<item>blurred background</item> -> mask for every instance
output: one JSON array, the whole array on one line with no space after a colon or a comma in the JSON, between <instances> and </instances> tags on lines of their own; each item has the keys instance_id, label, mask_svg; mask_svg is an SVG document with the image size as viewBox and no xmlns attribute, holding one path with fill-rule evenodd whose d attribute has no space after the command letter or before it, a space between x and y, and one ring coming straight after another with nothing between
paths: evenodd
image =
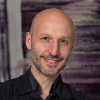
<instances>
[{"instance_id":1,"label":"blurred background","mask_svg":"<svg viewBox=\"0 0 100 100\"><path fill-rule=\"evenodd\" d=\"M94 100L100 100L100 0L0 0L0 81L2 82L19 76L22 74L30 67L31 63L31 57L30 59L31 54L29 50L28 51L25 45L25 36L27 31L30 31L30 28L31 22L34 16L39 12L45 9L50 8L57 8L62 10L68 14L72 19L74 21L75 27L75 40L74 49L73 53L70 58L68 64L64 70L62 70L61 74L65 83L69 83L70 84L78 90L84 91L85 92Z\"/></svg>"}]
</instances>

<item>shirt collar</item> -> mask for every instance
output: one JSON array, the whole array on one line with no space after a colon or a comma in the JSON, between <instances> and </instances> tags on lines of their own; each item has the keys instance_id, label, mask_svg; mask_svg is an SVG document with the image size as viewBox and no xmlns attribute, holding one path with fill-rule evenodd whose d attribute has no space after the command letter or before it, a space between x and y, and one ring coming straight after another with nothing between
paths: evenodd
<instances>
[{"instance_id":1,"label":"shirt collar","mask_svg":"<svg viewBox=\"0 0 100 100\"><path fill-rule=\"evenodd\" d=\"M51 94L57 94L60 98L64 99L68 98L66 99L72 99L73 98L69 92L68 88L67 87L62 81L61 75L60 74L54 83L53 83L49 92ZM29 73L29 78L33 91L37 93L38 94L40 94L40 89L39 84L31 72L31 69Z\"/></svg>"},{"instance_id":2,"label":"shirt collar","mask_svg":"<svg viewBox=\"0 0 100 100\"><path fill-rule=\"evenodd\" d=\"M33 75L30 69L29 74L29 78L33 91L37 93L38 94L40 94L40 88L39 84Z\"/></svg>"},{"instance_id":3,"label":"shirt collar","mask_svg":"<svg viewBox=\"0 0 100 100\"><path fill-rule=\"evenodd\" d=\"M60 75L59 75L55 82L52 84L51 88L49 93L54 93L58 84L60 80Z\"/></svg>"},{"instance_id":4,"label":"shirt collar","mask_svg":"<svg viewBox=\"0 0 100 100\"><path fill-rule=\"evenodd\" d=\"M31 71L31 69L29 73L29 78L33 91L37 93L38 94L40 94L40 89L39 84L33 75ZM50 90L49 93L53 93L55 90L58 83L60 79L60 74L59 76L56 80L52 85Z\"/></svg>"},{"instance_id":5,"label":"shirt collar","mask_svg":"<svg viewBox=\"0 0 100 100\"><path fill-rule=\"evenodd\" d=\"M55 92L59 97L65 100L72 100L73 98L73 97L70 92L68 88L69 86L70 88L70 85L63 83L61 76L60 74L60 78L59 82L56 87Z\"/></svg>"},{"instance_id":6,"label":"shirt collar","mask_svg":"<svg viewBox=\"0 0 100 100\"><path fill-rule=\"evenodd\" d=\"M29 70L25 72L25 74L15 79L14 80L14 87L15 85L14 89L15 87L18 92L18 94L23 95L29 93L31 93L33 89L32 88L29 77L30 69ZM69 85L67 84L66 86L65 82L64 84L61 77L59 74L59 79L57 80L59 80L54 87L54 88L53 92L54 90L53 94L57 94L60 98L67 100L67 99L71 100L73 98L71 94L70 93L69 88L68 90Z\"/></svg>"},{"instance_id":7,"label":"shirt collar","mask_svg":"<svg viewBox=\"0 0 100 100\"><path fill-rule=\"evenodd\" d=\"M16 89L18 92L18 94L22 94L21 95L31 92L32 90L29 79L29 71L30 70L26 71L24 75L22 75L19 77L15 79L13 80L15 80L14 85Z\"/></svg>"}]
</instances>

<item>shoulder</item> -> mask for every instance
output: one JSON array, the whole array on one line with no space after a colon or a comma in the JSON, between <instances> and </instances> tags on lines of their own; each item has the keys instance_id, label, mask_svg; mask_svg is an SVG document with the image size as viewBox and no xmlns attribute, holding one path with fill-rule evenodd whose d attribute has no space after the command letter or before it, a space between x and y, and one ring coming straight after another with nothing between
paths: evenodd
<instances>
[{"instance_id":1,"label":"shoulder","mask_svg":"<svg viewBox=\"0 0 100 100\"><path fill-rule=\"evenodd\" d=\"M29 70L25 72L26 73L16 78L8 80L4 82L0 82L0 92L1 90L2 89L6 89L6 90L14 86L15 85L27 80L28 79L29 71Z\"/></svg>"},{"instance_id":2,"label":"shoulder","mask_svg":"<svg viewBox=\"0 0 100 100\"><path fill-rule=\"evenodd\" d=\"M8 80L4 82L0 82L0 91L2 91L7 90L5 91L9 90L9 87L10 89L13 85L16 79L10 79L12 80Z\"/></svg>"},{"instance_id":3,"label":"shoulder","mask_svg":"<svg viewBox=\"0 0 100 100\"><path fill-rule=\"evenodd\" d=\"M91 100L89 96L85 93L81 91L78 91L70 85L65 83L64 84L64 89L68 89L69 93L72 95L75 100Z\"/></svg>"},{"instance_id":4,"label":"shoulder","mask_svg":"<svg viewBox=\"0 0 100 100\"><path fill-rule=\"evenodd\" d=\"M8 99L10 95L11 94L13 89L14 89L14 83L16 79L11 79L13 80L9 80L5 82L0 82L0 100L8 100L6 99L10 100Z\"/></svg>"},{"instance_id":5,"label":"shoulder","mask_svg":"<svg viewBox=\"0 0 100 100\"><path fill-rule=\"evenodd\" d=\"M15 79L8 80L4 82L0 82L0 100L14 100L12 99L10 98L18 94L18 89L21 90L22 85L24 89L24 84L28 79L28 70L26 73L22 75L17 78L13 78Z\"/></svg>"}]
</instances>

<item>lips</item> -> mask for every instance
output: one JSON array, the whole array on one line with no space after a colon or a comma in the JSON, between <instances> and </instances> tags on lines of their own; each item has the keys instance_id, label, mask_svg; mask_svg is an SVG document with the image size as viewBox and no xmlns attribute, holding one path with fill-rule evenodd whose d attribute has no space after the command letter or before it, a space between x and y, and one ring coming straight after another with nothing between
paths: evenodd
<instances>
[{"instance_id":1,"label":"lips","mask_svg":"<svg viewBox=\"0 0 100 100\"><path fill-rule=\"evenodd\" d=\"M58 60L57 60L45 59L46 60L53 63L56 62L60 61Z\"/></svg>"},{"instance_id":2,"label":"lips","mask_svg":"<svg viewBox=\"0 0 100 100\"><path fill-rule=\"evenodd\" d=\"M48 61L54 63L52 62L57 62L57 61L45 59Z\"/></svg>"},{"instance_id":3,"label":"lips","mask_svg":"<svg viewBox=\"0 0 100 100\"><path fill-rule=\"evenodd\" d=\"M42 55L40 56L43 60L44 58L44 60L48 66L53 66L51 67L56 66L65 58L57 56L49 55L45 56L47 55Z\"/></svg>"},{"instance_id":4,"label":"lips","mask_svg":"<svg viewBox=\"0 0 100 100\"><path fill-rule=\"evenodd\" d=\"M45 58L43 56L43 58L47 64L48 65L54 67L52 66L57 66L58 64L62 59L57 59Z\"/></svg>"}]
</instances>

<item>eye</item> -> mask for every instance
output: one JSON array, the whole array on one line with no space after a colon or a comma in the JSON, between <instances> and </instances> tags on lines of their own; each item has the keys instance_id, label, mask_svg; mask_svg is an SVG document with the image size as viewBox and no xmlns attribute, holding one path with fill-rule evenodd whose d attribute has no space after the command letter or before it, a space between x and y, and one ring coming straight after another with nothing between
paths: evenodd
<instances>
[{"instance_id":1,"label":"eye","mask_svg":"<svg viewBox=\"0 0 100 100\"><path fill-rule=\"evenodd\" d=\"M65 45L65 47L68 43L68 41L63 39L62 39L60 42L61 45Z\"/></svg>"},{"instance_id":2,"label":"eye","mask_svg":"<svg viewBox=\"0 0 100 100\"><path fill-rule=\"evenodd\" d=\"M43 40L48 40L50 38L46 37L42 37Z\"/></svg>"},{"instance_id":3,"label":"eye","mask_svg":"<svg viewBox=\"0 0 100 100\"><path fill-rule=\"evenodd\" d=\"M65 40L60 41L63 43L67 43L67 41Z\"/></svg>"}]
</instances>

